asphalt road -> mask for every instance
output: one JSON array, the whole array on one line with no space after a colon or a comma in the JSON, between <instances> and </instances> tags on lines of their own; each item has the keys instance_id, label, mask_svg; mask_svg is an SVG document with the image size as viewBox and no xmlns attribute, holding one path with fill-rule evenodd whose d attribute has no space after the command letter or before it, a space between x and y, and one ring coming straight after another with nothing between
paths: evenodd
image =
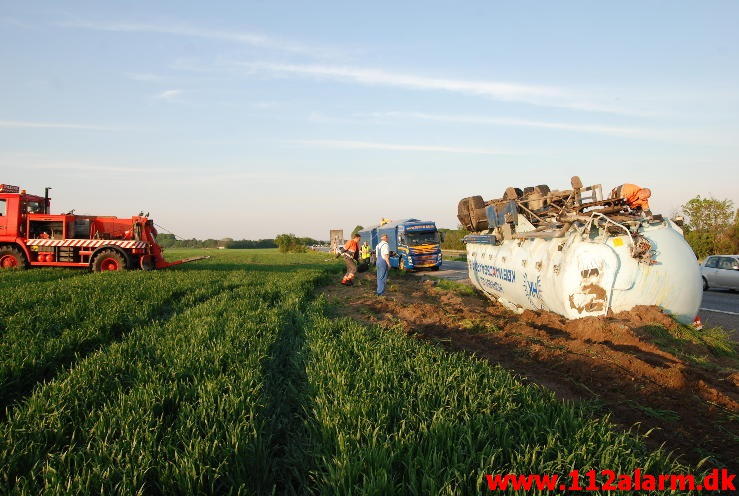
<instances>
[{"instance_id":1,"label":"asphalt road","mask_svg":"<svg viewBox=\"0 0 739 496\"><path fill-rule=\"evenodd\" d=\"M712 327L719 326L733 332L734 341L739 342L739 292L733 292L726 290L709 289L703 293L703 299L700 306L699 315L705 327ZM419 272L418 275L430 275L469 284L467 262L449 261L443 261L441 269L437 272Z\"/></svg>"},{"instance_id":2,"label":"asphalt road","mask_svg":"<svg viewBox=\"0 0 739 496\"><path fill-rule=\"evenodd\" d=\"M700 307L699 314L704 325L709 327L718 326L734 331L734 340L739 342L739 292L733 292L726 290L710 289L703 292L703 299Z\"/></svg>"},{"instance_id":3,"label":"asphalt road","mask_svg":"<svg viewBox=\"0 0 739 496\"><path fill-rule=\"evenodd\" d=\"M418 275L424 275L424 274L465 283L469 283L467 262L457 261L443 261L440 270L435 272L417 272Z\"/></svg>"}]
</instances>

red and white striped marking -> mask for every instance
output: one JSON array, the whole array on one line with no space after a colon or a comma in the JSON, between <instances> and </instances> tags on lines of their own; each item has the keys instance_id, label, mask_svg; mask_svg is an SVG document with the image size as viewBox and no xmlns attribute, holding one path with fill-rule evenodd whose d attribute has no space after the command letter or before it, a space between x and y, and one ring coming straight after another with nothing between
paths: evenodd
<instances>
[{"instance_id":1,"label":"red and white striped marking","mask_svg":"<svg viewBox=\"0 0 739 496\"><path fill-rule=\"evenodd\" d=\"M48 247L76 247L95 248L103 246L117 246L126 249L136 249L147 248L148 244L144 241L126 240L100 240L78 239L66 239L62 240L48 239L29 239L26 244L29 246Z\"/></svg>"}]
</instances>

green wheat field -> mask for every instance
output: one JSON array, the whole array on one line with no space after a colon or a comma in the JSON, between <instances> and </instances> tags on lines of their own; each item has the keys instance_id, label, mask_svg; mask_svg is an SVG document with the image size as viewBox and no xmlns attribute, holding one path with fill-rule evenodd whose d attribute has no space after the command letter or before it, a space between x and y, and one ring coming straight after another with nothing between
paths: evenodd
<instances>
[{"instance_id":1,"label":"green wheat field","mask_svg":"<svg viewBox=\"0 0 739 496\"><path fill-rule=\"evenodd\" d=\"M487 491L485 473L567 473L574 468L629 472L638 467L649 473L697 472L696 467L685 467L664 451L647 449L639 435L615 429L593 404L564 402L540 387L522 384L508 371L461 353L453 353L390 330L338 317L319 289L340 279L341 266L327 254L281 254L274 250L206 250L211 259L162 271L101 273L60 269L0 272L0 494L266 494L389 495L480 494ZM171 250L171 259L206 253L198 250Z\"/></svg>"}]
</instances>

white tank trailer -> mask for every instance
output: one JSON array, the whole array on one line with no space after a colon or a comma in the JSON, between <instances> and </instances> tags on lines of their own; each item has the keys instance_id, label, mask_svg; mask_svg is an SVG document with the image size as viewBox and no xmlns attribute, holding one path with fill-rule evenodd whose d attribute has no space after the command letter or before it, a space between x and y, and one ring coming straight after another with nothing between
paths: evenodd
<instances>
[{"instance_id":1,"label":"white tank trailer","mask_svg":"<svg viewBox=\"0 0 739 496\"><path fill-rule=\"evenodd\" d=\"M682 323L692 324L702 298L702 288L698 264L678 225L662 216L631 209L621 198L603 199L601 185L584 187L578 176L571 179L572 190L554 191L543 185L523 189L507 188L503 198L487 201L478 196L461 199L458 208L458 219L471 234L465 237L470 281L483 293L519 314L525 309L551 311L571 319L629 310L638 305L656 305Z\"/></svg>"}]
</instances>

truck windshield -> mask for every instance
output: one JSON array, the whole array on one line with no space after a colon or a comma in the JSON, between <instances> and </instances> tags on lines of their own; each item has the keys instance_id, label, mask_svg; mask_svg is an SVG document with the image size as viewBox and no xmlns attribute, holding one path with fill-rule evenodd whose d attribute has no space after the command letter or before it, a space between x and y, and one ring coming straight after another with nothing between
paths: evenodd
<instances>
[{"instance_id":1,"label":"truck windshield","mask_svg":"<svg viewBox=\"0 0 739 496\"><path fill-rule=\"evenodd\" d=\"M29 213L43 213L44 209L42 203L37 201L27 201L26 204L26 212Z\"/></svg>"},{"instance_id":2,"label":"truck windshield","mask_svg":"<svg viewBox=\"0 0 739 496\"><path fill-rule=\"evenodd\" d=\"M436 231L427 231L425 232L417 232L407 233L406 236L407 242L409 246L414 246L426 244L439 244L439 233Z\"/></svg>"}]
</instances>

